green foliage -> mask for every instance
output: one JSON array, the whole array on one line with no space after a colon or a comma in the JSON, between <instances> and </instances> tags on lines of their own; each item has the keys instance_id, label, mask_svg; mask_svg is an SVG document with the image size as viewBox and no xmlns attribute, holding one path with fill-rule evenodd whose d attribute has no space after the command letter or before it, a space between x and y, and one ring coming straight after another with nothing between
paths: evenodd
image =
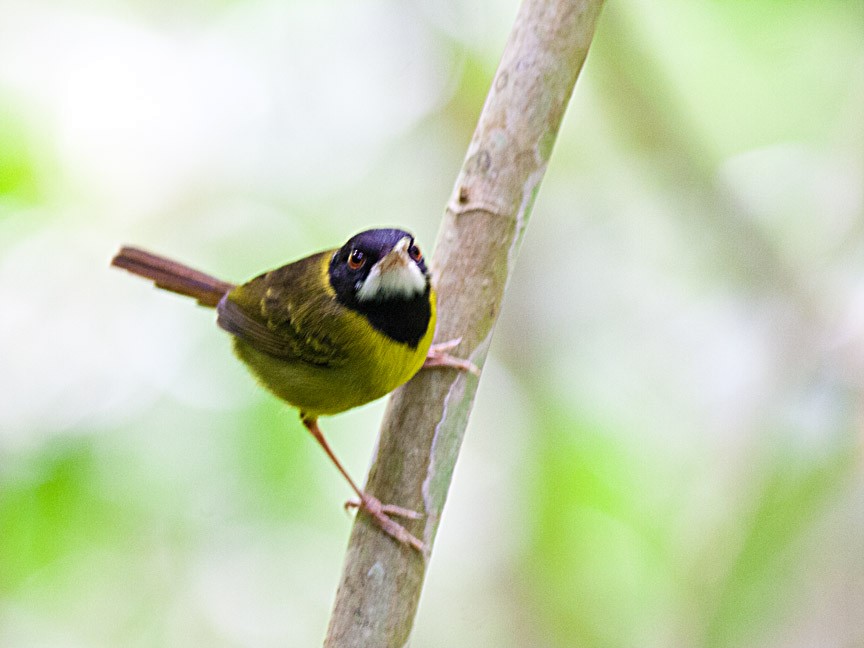
<instances>
[{"instance_id":1,"label":"green foliage","mask_svg":"<svg viewBox=\"0 0 864 648\"><path fill-rule=\"evenodd\" d=\"M130 532L128 515L103 487L99 472L105 458L98 456L93 446L87 442L58 440L26 461L17 463L14 472L4 475L0 482L0 591L10 593L37 574L61 571L65 563L73 562L85 554L123 537Z\"/></svg>"},{"instance_id":2,"label":"green foliage","mask_svg":"<svg viewBox=\"0 0 864 648\"><path fill-rule=\"evenodd\" d=\"M681 507L685 499L672 492L679 477L663 474L663 462L625 442L626 433L605 429L560 410L544 420L543 430L527 472L536 476L531 500L541 503L533 512L532 531L523 565L527 596L542 628L555 633L555 646L583 645L597 647L682 644L715 648L759 644L763 637L784 623L815 561L808 539L819 529L831 504L849 487L856 461L855 448L844 444L815 461L809 456L767 446L754 486L742 489L737 514L726 519L700 552L678 542L688 512ZM665 501L657 501L657 484L667 482Z\"/></svg>"},{"instance_id":3,"label":"green foliage","mask_svg":"<svg viewBox=\"0 0 864 648\"><path fill-rule=\"evenodd\" d=\"M553 631L557 639L553 645L620 646L637 645L667 609L675 572L670 571L668 509L652 508L647 491L653 477L649 460L638 456L638 448L628 447L620 438L559 410L545 420L528 473L536 473L532 501L538 501L524 568L535 613L543 618L543 625Z\"/></svg>"},{"instance_id":4,"label":"green foliage","mask_svg":"<svg viewBox=\"0 0 864 648\"><path fill-rule=\"evenodd\" d=\"M298 515L306 515L321 507L321 492L317 489L315 476L325 461L301 424L297 412L269 395L245 416L238 419L235 429L231 432L232 460L237 471L243 478L243 497L247 502L249 512L275 522L295 519Z\"/></svg>"},{"instance_id":5,"label":"green foliage","mask_svg":"<svg viewBox=\"0 0 864 648\"><path fill-rule=\"evenodd\" d=\"M28 137L26 122L4 105L4 97L0 93L0 201L14 200L19 202L30 203L37 201L40 196L37 164L34 153L34 143L32 138Z\"/></svg>"},{"instance_id":6,"label":"green foliage","mask_svg":"<svg viewBox=\"0 0 864 648\"><path fill-rule=\"evenodd\" d=\"M806 540L820 525L836 500L850 484L854 474L856 455L855 447L839 446L826 456L817 458L781 451L769 455L763 463L761 482L752 490L747 506L749 510L728 529L728 535L735 534L736 550L723 570L724 576L711 597L713 612L708 616L703 645L720 648L739 646L745 643L758 643L759 636L785 617L789 605L796 596L809 571Z\"/></svg>"}]
</instances>

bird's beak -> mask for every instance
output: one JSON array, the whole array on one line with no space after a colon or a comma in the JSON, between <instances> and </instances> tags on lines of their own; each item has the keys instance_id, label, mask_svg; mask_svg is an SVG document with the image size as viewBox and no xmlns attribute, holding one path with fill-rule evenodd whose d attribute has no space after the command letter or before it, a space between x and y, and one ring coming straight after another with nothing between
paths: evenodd
<instances>
[{"instance_id":1,"label":"bird's beak","mask_svg":"<svg viewBox=\"0 0 864 648\"><path fill-rule=\"evenodd\" d=\"M426 290L428 282L427 278L408 253L411 242L411 237L403 237L391 250L372 267L367 277L357 291L357 298L361 301L381 301L389 299L409 299L421 294Z\"/></svg>"},{"instance_id":2,"label":"bird's beak","mask_svg":"<svg viewBox=\"0 0 864 648\"><path fill-rule=\"evenodd\" d=\"M398 269L408 267L412 262L408 252L411 241L410 237L403 237L376 265L380 274L386 274Z\"/></svg>"}]
</instances>

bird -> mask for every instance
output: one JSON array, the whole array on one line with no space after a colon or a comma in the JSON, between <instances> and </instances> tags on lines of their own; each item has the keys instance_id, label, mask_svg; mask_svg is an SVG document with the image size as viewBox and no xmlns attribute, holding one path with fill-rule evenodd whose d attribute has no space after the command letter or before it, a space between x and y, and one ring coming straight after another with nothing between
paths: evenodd
<instances>
[{"instance_id":1,"label":"bird","mask_svg":"<svg viewBox=\"0 0 864 648\"><path fill-rule=\"evenodd\" d=\"M299 411L302 422L359 498L346 504L367 513L383 531L402 544L424 552L424 544L392 518L419 519L419 512L382 502L359 487L336 456L319 428L318 417L340 413L380 398L406 382L424 367L449 367L478 374L478 369L469 361L449 355L459 339L432 345L436 322L436 294L429 269L414 236L403 229L383 228L360 231L338 248L318 252L269 271L237 286L165 257L131 246L122 246L110 264L152 281L156 287L196 299L199 305L216 309L218 326L232 336L234 352L264 388Z\"/></svg>"}]
</instances>

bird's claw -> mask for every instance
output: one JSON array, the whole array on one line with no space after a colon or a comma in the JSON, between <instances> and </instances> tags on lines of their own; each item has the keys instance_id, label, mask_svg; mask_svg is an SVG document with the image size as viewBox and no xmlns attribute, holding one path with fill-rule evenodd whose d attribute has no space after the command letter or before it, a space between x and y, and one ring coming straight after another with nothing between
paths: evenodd
<instances>
[{"instance_id":1,"label":"bird's claw","mask_svg":"<svg viewBox=\"0 0 864 648\"><path fill-rule=\"evenodd\" d=\"M374 515L379 512L384 514L413 520L422 519L423 515L421 513L395 505L389 504L383 504L375 498L369 496L369 504L372 506L365 506L358 500L349 500L345 502L344 506L346 510L355 509L363 509Z\"/></svg>"},{"instance_id":2,"label":"bird's claw","mask_svg":"<svg viewBox=\"0 0 864 648\"><path fill-rule=\"evenodd\" d=\"M425 544L408 532L404 527L387 516L395 516L413 520L423 518L422 514L412 510L390 504L382 504L376 497L365 495L359 500L350 500L345 503L346 510L354 508L366 512L383 531L401 543L412 547L421 553L425 552Z\"/></svg>"},{"instance_id":3,"label":"bird's claw","mask_svg":"<svg viewBox=\"0 0 864 648\"><path fill-rule=\"evenodd\" d=\"M454 349L461 341L461 337L444 342L433 344L430 348L423 366L424 368L439 367L448 367L472 373L478 377L480 374L480 369L473 363L468 360L452 356L448 352Z\"/></svg>"}]
</instances>

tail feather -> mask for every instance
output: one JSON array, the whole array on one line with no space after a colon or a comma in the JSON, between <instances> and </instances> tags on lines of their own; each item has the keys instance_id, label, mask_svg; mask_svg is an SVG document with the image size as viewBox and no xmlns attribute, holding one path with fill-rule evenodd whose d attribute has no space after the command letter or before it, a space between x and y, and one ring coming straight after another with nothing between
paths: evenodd
<instances>
[{"instance_id":1,"label":"tail feather","mask_svg":"<svg viewBox=\"0 0 864 648\"><path fill-rule=\"evenodd\" d=\"M196 299L200 305L215 307L226 293L235 287L233 285L174 261L137 248L124 246L111 261L111 265L122 268L132 273L153 281L157 287Z\"/></svg>"}]
</instances>

